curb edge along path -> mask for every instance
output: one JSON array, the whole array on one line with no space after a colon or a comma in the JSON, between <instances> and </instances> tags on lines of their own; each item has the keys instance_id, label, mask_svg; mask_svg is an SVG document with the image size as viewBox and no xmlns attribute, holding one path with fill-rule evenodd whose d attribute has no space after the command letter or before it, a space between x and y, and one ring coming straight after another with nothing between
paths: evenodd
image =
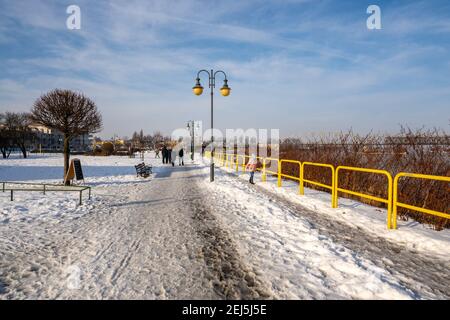
<instances>
[{"instance_id":1,"label":"curb edge along path","mask_svg":"<svg viewBox=\"0 0 450 320\"><path fill-rule=\"evenodd\" d=\"M334 242L351 250L356 257L361 257L368 260L397 279L399 283L411 292L411 298L418 299L450 299L450 271L448 263L436 257L413 251L399 244L394 243L384 238L371 235L360 228L331 218L328 215L313 211L289 200L287 196L276 194L258 185L251 186L244 180L231 173L221 170L216 183L221 183L220 175L232 179L234 183L244 188L253 196L267 199L283 209L287 215L292 215L307 221L319 234L329 238Z\"/></svg>"}]
</instances>

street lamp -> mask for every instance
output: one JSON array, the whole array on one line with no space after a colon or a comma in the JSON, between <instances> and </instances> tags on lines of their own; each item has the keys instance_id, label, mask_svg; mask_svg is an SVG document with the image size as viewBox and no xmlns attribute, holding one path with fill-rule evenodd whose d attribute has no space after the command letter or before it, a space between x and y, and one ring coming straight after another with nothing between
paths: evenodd
<instances>
[{"instance_id":1,"label":"street lamp","mask_svg":"<svg viewBox=\"0 0 450 320\"><path fill-rule=\"evenodd\" d=\"M221 71L222 70L217 71L209 70L211 71L204 70L200 70L197 74L196 83L193 89L194 94L198 96L203 93L203 88L200 82L200 73L204 72L208 74L209 80L209 87L211 90L210 96L211 94L211 154L210 177L210 181L213 182L214 180L214 149L213 120L213 100L215 84L215 78L218 73L222 73L224 76L224 83L220 91L223 96L229 96L231 89L228 85L228 81L225 72Z\"/></svg>"},{"instance_id":2,"label":"street lamp","mask_svg":"<svg viewBox=\"0 0 450 320\"><path fill-rule=\"evenodd\" d=\"M187 122L187 129L189 130L191 139L191 160L194 161L194 147L195 140L194 142L195 133L195 129L194 125L195 121L191 120Z\"/></svg>"}]
</instances>

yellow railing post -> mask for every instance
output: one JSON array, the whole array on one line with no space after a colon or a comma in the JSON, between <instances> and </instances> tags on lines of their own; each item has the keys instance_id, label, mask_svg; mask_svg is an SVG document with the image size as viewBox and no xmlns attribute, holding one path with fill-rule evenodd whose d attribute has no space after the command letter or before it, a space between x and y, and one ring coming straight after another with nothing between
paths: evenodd
<instances>
[{"instance_id":1,"label":"yellow railing post","mask_svg":"<svg viewBox=\"0 0 450 320\"><path fill-rule=\"evenodd\" d=\"M302 195L304 195L304 167L306 163L302 163L301 169L300 172L299 190L299 194Z\"/></svg>"},{"instance_id":2,"label":"yellow railing post","mask_svg":"<svg viewBox=\"0 0 450 320\"><path fill-rule=\"evenodd\" d=\"M337 208L337 203L335 202L336 188L335 170L335 169L332 165L332 190L331 188L332 194L332 208Z\"/></svg>"},{"instance_id":3,"label":"yellow railing post","mask_svg":"<svg viewBox=\"0 0 450 320\"><path fill-rule=\"evenodd\" d=\"M390 174L386 177L388 177L388 195L387 214L387 225L388 229L391 229L392 225L391 226L392 216L392 205L393 189L392 191L393 180L391 174Z\"/></svg>"},{"instance_id":4,"label":"yellow railing post","mask_svg":"<svg viewBox=\"0 0 450 320\"><path fill-rule=\"evenodd\" d=\"M394 179L393 194L393 208L392 215L390 218L388 226L389 229L397 229L397 211L398 205L397 207L398 197L398 181L401 176L400 174L397 174Z\"/></svg>"},{"instance_id":5,"label":"yellow railing post","mask_svg":"<svg viewBox=\"0 0 450 320\"><path fill-rule=\"evenodd\" d=\"M337 204L334 202L336 190L336 186L335 173L334 175L335 170L334 166L331 166L332 170L332 190L331 188L332 194L332 208L337 208Z\"/></svg>"},{"instance_id":6,"label":"yellow railing post","mask_svg":"<svg viewBox=\"0 0 450 320\"><path fill-rule=\"evenodd\" d=\"M266 160L267 159L263 158L263 166L262 181L265 182L266 182Z\"/></svg>"},{"instance_id":7,"label":"yellow railing post","mask_svg":"<svg viewBox=\"0 0 450 320\"><path fill-rule=\"evenodd\" d=\"M278 164L278 175L277 186L280 187L281 187L281 166L279 161Z\"/></svg>"}]
</instances>

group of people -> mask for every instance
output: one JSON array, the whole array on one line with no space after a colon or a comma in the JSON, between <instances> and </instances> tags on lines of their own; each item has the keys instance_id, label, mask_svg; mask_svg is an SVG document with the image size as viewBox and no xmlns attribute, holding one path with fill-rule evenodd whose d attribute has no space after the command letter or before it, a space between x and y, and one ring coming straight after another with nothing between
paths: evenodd
<instances>
[{"instance_id":1,"label":"group of people","mask_svg":"<svg viewBox=\"0 0 450 320\"><path fill-rule=\"evenodd\" d=\"M155 149L155 158L160 158L159 153L162 152L162 160L163 164L172 164L172 166L175 166L176 157L178 156L179 162L179 166L184 166L184 149L181 147L178 151L169 146L164 145L161 149ZM250 176L249 183L254 185L254 175L257 168L258 162L255 154L252 154L246 166L246 170ZM202 157L206 148L202 144Z\"/></svg>"},{"instance_id":2,"label":"group of people","mask_svg":"<svg viewBox=\"0 0 450 320\"><path fill-rule=\"evenodd\" d=\"M182 147L177 150L176 149L172 149L172 147L164 145L161 150L162 156L162 160L163 164L172 164L172 166L175 166L175 162L178 155L178 157L179 166L184 166L184 150ZM159 157L159 150L156 150L156 157L160 158Z\"/></svg>"}]
</instances>

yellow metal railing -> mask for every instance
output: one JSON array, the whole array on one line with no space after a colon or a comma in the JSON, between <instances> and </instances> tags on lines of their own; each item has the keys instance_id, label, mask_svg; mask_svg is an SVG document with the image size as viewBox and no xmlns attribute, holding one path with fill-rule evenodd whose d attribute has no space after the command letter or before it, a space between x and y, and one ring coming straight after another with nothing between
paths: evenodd
<instances>
[{"instance_id":1,"label":"yellow metal railing","mask_svg":"<svg viewBox=\"0 0 450 320\"><path fill-rule=\"evenodd\" d=\"M334 209L338 205L334 203L335 199L334 195L335 189L335 168L331 164L327 164L308 162L303 162L302 164L300 176L300 195L304 195L304 183L308 183L314 185L322 187L331 191L332 198L331 203L331 205ZM307 166L311 166L329 168L331 169L331 185L327 185L316 181L308 180L304 178L305 172L305 167Z\"/></svg>"},{"instance_id":2,"label":"yellow metal railing","mask_svg":"<svg viewBox=\"0 0 450 320\"><path fill-rule=\"evenodd\" d=\"M355 167L341 166L335 167L330 164L316 163L266 157L256 157L262 164L262 168L257 168L262 174L262 181L266 181L267 174L271 174L277 176L277 183L278 187L282 187L282 178L294 180L299 182L299 194L304 195L304 183L315 185L330 190L332 198L331 205L334 209L338 207L338 201L339 193L343 193L383 203L387 205L387 229L397 229L397 212L399 207L448 219L450 219L450 214L407 204L398 201L398 184L400 178L405 177L450 182L450 177L427 175L401 172L393 179L391 174L385 170L371 169ZM360 192L339 187L339 173L342 171L348 171L359 172L382 175L387 178L387 198L383 198ZM221 160L224 167L234 169L239 172L240 163L244 174L246 169L246 159L251 156L225 153L215 153L215 159ZM311 166L327 168L331 169L331 185L307 179L305 177L306 168ZM297 177L282 173L282 165L285 163L291 163L299 166L299 177ZM267 165L272 163L277 162L277 171L269 170ZM205 150L205 157L211 158L211 152Z\"/></svg>"},{"instance_id":3,"label":"yellow metal railing","mask_svg":"<svg viewBox=\"0 0 450 320\"><path fill-rule=\"evenodd\" d=\"M287 160L283 159L279 161L278 170L278 179L277 183L278 187L281 187L282 185L282 179L283 177L286 178L293 180L295 180L299 182L299 187L300 189L300 185L301 177L300 179L301 166L302 166L300 161L292 160ZM299 176L297 177L285 174L282 173L282 164L284 163L288 163L295 164L299 166ZM300 190L299 188L299 192L300 194Z\"/></svg>"},{"instance_id":4,"label":"yellow metal railing","mask_svg":"<svg viewBox=\"0 0 450 320\"><path fill-rule=\"evenodd\" d=\"M406 208L407 209L444 218L450 219L450 214L436 211L428 209L421 207L414 206L399 202L398 199L398 187L399 179L403 177L432 180L439 181L450 182L450 177L439 176L409 173L401 172L396 175L394 179L393 202L393 208L390 225L393 229L397 229L397 213L398 207Z\"/></svg>"},{"instance_id":5,"label":"yellow metal railing","mask_svg":"<svg viewBox=\"0 0 450 320\"><path fill-rule=\"evenodd\" d=\"M332 203L334 208L337 208L338 204L338 193L340 192L361 197L375 201L381 202L387 204L387 223L388 229L391 229L392 200L392 177L390 173L385 170L370 169L364 168L352 167L342 166L338 166L335 171L335 181L334 200ZM385 175L388 181L388 197L387 199L374 196L346 189L339 188L339 173L341 170L361 172L376 174Z\"/></svg>"},{"instance_id":6,"label":"yellow metal railing","mask_svg":"<svg viewBox=\"0 0 450 320\"><path fill-rule=\"evenodd\" d=\"M278 176L280 164L280 160L276 158L272 158L268 157L269 158L264 158L263 164L263 168L262 181L266 182L267 173ZM273 161L277 163L277 171L268 170L267 168L267 164L271 164L269 166L271 169ZM267 162L268 161L270 162Z\"/></svg>"}]
</instances>

